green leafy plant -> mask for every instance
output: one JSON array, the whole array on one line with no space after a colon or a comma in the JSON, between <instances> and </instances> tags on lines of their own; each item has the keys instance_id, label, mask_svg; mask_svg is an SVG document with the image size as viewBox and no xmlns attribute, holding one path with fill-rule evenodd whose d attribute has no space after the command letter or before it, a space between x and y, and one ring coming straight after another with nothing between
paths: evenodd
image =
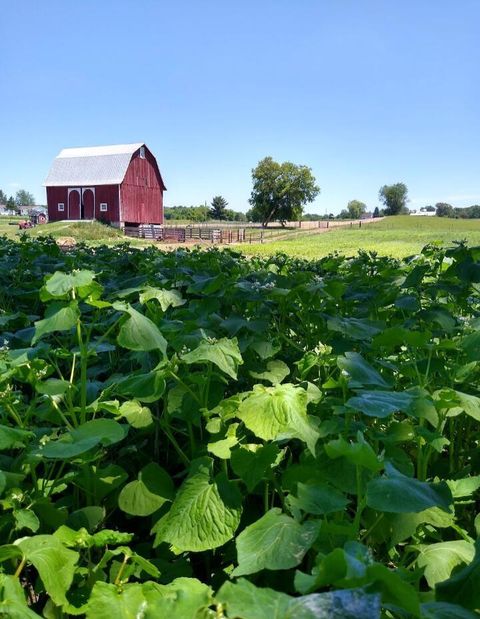
<instances>
[{"instance_id":1,"label":"green leafy plant","mask_svg":"<svg viewBox=\"0 0 480 619\"><path fill-rule=\"evenodd\" d=\"M282 256L247 260L233 251L137 251L126 245L115 248L79 246L73 253L62 253L51 239L33 242L24 237L19 244L0 239L0 346L0 532L0 615L14 617L124 616L233 619L340 617L477 617L480 462L478 454L479 390L480 250L460 244L448 249L427 246L420 255L401 261L362 252L351 259L335 254L314 263Z\"/></svg>"}]
</instances>

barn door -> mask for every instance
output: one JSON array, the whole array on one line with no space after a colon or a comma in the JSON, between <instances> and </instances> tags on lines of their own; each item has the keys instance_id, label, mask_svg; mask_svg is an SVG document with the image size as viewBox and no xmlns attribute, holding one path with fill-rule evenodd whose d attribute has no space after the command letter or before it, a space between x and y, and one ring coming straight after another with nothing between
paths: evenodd
<instances>
[{"instance_id":1,"label":"barn door","mask_svg":"<svg viewBox=\"0 0 480 619\"><path fill-rule=\"evenodd\" d=\"M77 189L73 189L69 191L68 202L68 219L80 219L80 193Z\"/></svg>"},{"instance_id":2,"label":"barn door","mask_svg":"<svg viewBox=\"0 0 480 619\"><path fill-rule=\"evenodd\" d=\"M83 219L94 219L94 192L90 189L85 189L83 193Z\"/></svg>"}]
</instances>

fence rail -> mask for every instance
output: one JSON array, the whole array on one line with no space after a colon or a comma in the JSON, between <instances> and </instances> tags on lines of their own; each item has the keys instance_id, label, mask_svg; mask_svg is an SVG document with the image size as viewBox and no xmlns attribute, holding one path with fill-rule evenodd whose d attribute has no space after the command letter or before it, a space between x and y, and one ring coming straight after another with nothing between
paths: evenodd
<instances>
[{"instance_id":1,"label":"fence rail","mask_svg":"<svg viewBox=\"0 0 480 619\"><path fill-rule=\"evenodd\" d=\"M260 228L258 224L241 226L221 225L194 225L180 226L149 224L141 224L137 226L125 226L124 231L125 235L132 238L170 242L210 242L216 244L245 243L257 243L276 239L280 240L296 234L301 230L310 231L340 227L361 227L363 223L368 223L373 220L357 220L353 221L339 220L321 220L315 221L288 222L285 227L274 227Z\"/></svg>"}]
</instances>

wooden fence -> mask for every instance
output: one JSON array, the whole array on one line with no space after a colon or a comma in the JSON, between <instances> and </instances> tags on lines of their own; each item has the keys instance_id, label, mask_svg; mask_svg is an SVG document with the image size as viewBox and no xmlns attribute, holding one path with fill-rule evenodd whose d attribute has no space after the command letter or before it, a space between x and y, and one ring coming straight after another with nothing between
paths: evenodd
<instances>
[{"instance_id":1,"label":"wooden fence","mask_svg":"<svg viewBox=\"0 0 480 619\"><path fill-rule=\"evenodd\" d=\"M259 228L257 224L253 226L247 224L243 226L221 225L196 225L178 226L170 225L142 224L138 226L126 226L123 231L127 237L168 242L208 242L216 244L245 243L263 243L264 241L287 238L300 229L313 232L317 229L327 229L339 227L345 227L350 228L357 227L361 228L363 223L369 223L373 220L358 220L354 221L338 220L321 220L319 221L311 221L289 222L286 227L275 227Z\"/></svg>"},{"instance_id":2,"label":"wooden fence","mask_svg":"<svg viewBox=\"0 0 480 619\"><path fill-rule=\"evenodd\" d=\"M155 225L142 225L137 227L124 227L125 235L129 237L169 242L209 242L217 244L222 244L250 242L263 242L265 234L264 230L257 229L233 228L212 228L192 226L180 227L163 227Z\"/></svg>"}]
</instances>

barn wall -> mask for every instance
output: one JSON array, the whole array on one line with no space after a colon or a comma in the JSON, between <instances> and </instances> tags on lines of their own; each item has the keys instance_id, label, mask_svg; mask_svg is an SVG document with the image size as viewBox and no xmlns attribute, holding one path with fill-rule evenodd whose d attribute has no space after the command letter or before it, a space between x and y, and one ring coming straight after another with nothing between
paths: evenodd
<instances>
[{"instance_id":1,"label":"barn wall","mask_svg":"<svg viewBox=\"0 0 480 619\"><path fill-rule=\"evenodd\" d=\"M114 223L119 222L119 204L118 185L103 185L94 187L95 191L95 219L107 222ZM49 221L56 221L69 219L68 202L68 187L47 187L47 201ZM62 201L65 205L65 212L58 211L58 203ZM107 212L100 212L100 203L107 203Z\"/></svg>"},{"instance_id":2,"label":"barn wall","mask_svg":"<svg viewBox=\"0 0 480 619\"><path fill-rule=\"evenodd\" d=\"M48 214L49 221L59 221L67 218L68 200L68 188L60 187L46 187L47 198ZM58 212L58 204L63 202L65 205L65 212Z\"/></svg>"},{"instance_id":3,"label":"barn wall","mask_svg":"<svg viewBox=\"0 0 480 619\"><path fill-rule=\"evenodd\" d=\"M98 220L113 223L119 222L118 193L118 185L104 185L95 187L95 218ZM105 212L100 212L100 203L107 203L109 209Z\"/></svg>"},{"instance_id":4,"label":"barn wall","mask_svg":"<svg viewBox=\"0 0 480 619\"><path fill-rule=\"evenodd\" d=\"M148 223L163 224L163 183L155 159L145 147L145 158L140 158L137 152L133 157L128 168L123 182L120 187L122 221L130 223Z\"/></svg>"}]
</instances>

